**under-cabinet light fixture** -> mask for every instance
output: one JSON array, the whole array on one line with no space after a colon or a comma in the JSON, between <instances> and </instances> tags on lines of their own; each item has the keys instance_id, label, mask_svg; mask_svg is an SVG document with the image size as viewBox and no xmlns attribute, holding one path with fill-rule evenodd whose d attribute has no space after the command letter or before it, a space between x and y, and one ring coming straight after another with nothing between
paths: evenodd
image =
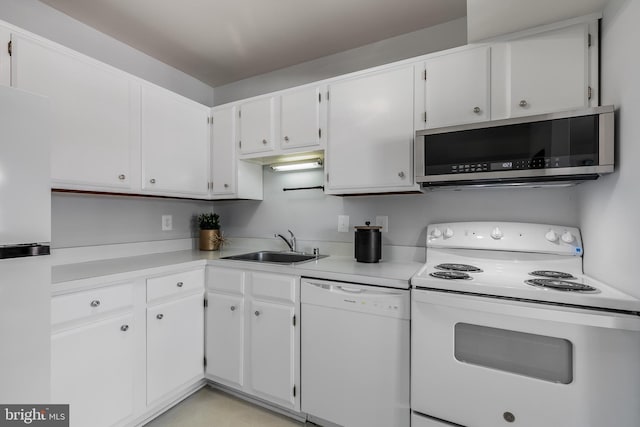
<instances>
[{"instance_id":1,"label":"under-cabinet light fixture","mask_svg":"<svg viewBox=\"0 0 640 427\"><path fill-rule=\"evenodd\" d=\"M290 162L275 163L270 165L270 166L273 171L280 172L293 171L322 168L324 162L319 158L314 159L310 159L298 161Z\"/></svg>"}]
</instances>

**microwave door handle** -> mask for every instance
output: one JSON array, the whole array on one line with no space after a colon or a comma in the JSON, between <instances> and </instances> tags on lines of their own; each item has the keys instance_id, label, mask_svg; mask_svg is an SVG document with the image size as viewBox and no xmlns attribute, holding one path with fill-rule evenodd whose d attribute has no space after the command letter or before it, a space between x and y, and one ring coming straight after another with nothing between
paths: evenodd
<instances>
[{"instance_id":1,"label":"microwave door handle","mask_svg":"<svg viewBox=\"0 0 640 427\"><path fill-rule=\"evenodd\" d=\"M640 331L640 317L636 316L602 312L578 311L570 311L559 308L545 306L541 304L529 304L513 303L488 297L484 297L465 295L452 295L428 291L418 291L413 293L413 299L417 304L425 303L432 305L478 312L490 313L495 315L556 322L584 326L589 326L610 329L618 329L634 331Z\"/></svg>"},{"instance_id":2,"label":"microwave door handle","mask_svg":"<svg viewBox=\"0 0 640 427\"><path fill-rule=\"evenodd\" d=\"M365 292L365 289L357 288L353 288L341 285L342 286L336 286L337 289L348 293L361 293Z\"/></svg>"}]
</instances>

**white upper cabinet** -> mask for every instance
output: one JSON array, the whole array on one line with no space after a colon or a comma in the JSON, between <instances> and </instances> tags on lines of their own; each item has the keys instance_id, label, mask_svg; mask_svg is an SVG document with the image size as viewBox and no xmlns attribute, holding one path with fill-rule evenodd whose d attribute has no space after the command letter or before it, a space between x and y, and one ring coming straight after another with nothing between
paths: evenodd
<instances>
[{"instance_id":1,"label":"white upper cabinet","mask_svg":"<svg viewBox=\"0 0 640 427\"><path fill-rule=\"evenodd\" d=\"M235 147L236 133L236 107L230 107L221 109L212 109L213 122L212 137L212 195L233 195L236 191L236 151Z\"/></svg>"},{"instance_id":2,"label":"white upper cabinet","mask_svg":"<svg viewBox=\"0 0 640 427\"><path fill-rule=\"evenodd\" d=\"M240 154L244 155L272 151L275 146L276 135L277 111L278 97L274 96L261 98L241 104L239 108L239 141L238 145Z\"/></svg>"},{"instance_id":3,"label":"white upper cabinet","mask_svg":"<svg viewBox=\"0 0 640 427\"><path fill-rule=\"evenodd\" d=\"M204 198L208 197L210 157L210 108L158 87L145 84L142 88L141 111L142 170L142 187L144 191L157 194L191 197L200 196Z\"/></svg>"},{"instance_id":4,"label":"white upper cabinet","mask_svg":"<svg viewBox=\"0 0 640 427\"><path fill-rule=\"evenodd\" d=\"M0 85L5 86L10 86L10 82L11 60L8 47L11 39L11 33L9 29L0 25Z\"/></svg>"},{"instance_id":5,"label":"white upper cabinet","mask_svg":"<svg viewBox=\"0 0 640 427\"><path fill-rule=\"evenodd\" d=\"M349 194L413 190L413 155L412 151L414 134L414 67L410 65L363 75L333 83L329 86L328 121L328 132L326 160L326 192L330 194Z\"/></svg>"},{"instance_id":6,"label":"white upper cabinet","mask_svg":"<svg viewBox=\"0 0 640 427\"><path fill-rule=\"evenodd\" d=\"M303 147L319 147L326 138L326 133L321 120L324 116L322 107L326 106L326 100L322 93L322 88L318 87L309 87L304 89L283 93L281 97L281 131L280 146L283 150L296 149Z\"/></svg>"},{"instance_id":7,"label":"white upper cabinet","mask_svg":"<svg viewBox=\"0 0 640 427\"><path fill-rule=\"evenodd\" d=\"M418 66L416 74L420 78L416 82L416 123L418 128L431 128L484 121L490 119L490 47L481 47L456 52L435 57ZM425 108L418 108L420 102L424 103Z\"/></svg>"},{"instance_id":8,"label":"white upper cabinet","mask_svg":"<svg viewBox=\"0 0 640 427\"><path fill-rule=\"evenodd\" d=\"M236 105L227 107L215 108L212 111L213 124L212 133L212 177L211 194L213 199L224 199L237 198L261 200L263 196L262 173L262 165L250 163L237 159L236 155L237 125L236 119L238 115Z\"/></svg>"},{"instance_id":9,"label":"white upper cabinet","mask_svg":"<svg viewBox=\"0 0 640 427\"><path fill-rule=\"evenodd\" d=\"M589 24L579 24L568 27L516 39L495 46L492 61L494 70L492 95L494 118L514 117L579 108L589 107L590 62L588 41L589 33Z\"/></svg>"},{"instance_id":10,"label":"white upper cabinet","mask_svg":"<svg viewBox=\"0 0 640 427\"><path fill-rule=\"evenodd\" d=\"M12 38L12 86L49 97L52 106L51 155L51 169L54 188L78 188L109 191L125 191L138 188L139 114L139 85L133 82L123 73L62 47L49 45L27 37L14 34Z\"/></svg>"}]
</instances>

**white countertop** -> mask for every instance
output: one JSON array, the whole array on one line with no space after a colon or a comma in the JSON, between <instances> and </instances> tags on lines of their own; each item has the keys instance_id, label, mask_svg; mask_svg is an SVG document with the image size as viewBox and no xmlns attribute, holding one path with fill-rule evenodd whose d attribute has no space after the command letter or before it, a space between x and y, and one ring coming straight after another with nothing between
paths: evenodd
<instances>
[{"instance_id":1,"label":"white countertop","mask_svg":"<svg viewBox=\"0 0 640 427\"><path fill-rule=\"evenodd\" d=\"M224 257L253 251L245 249L226 249L222 251L209 251L186 250L134 256L52 266L52 280L54 292L70 290L138 277L164 273L176 268L191 268L199 266L211 265L249 270L255 270L340 281L408 289L410 277L424 265L414 261L381 261L377 263L358 263L350 256L330 256L313 261L292 265L284 265L220 259Z\"/></svg>"}]
</instances>

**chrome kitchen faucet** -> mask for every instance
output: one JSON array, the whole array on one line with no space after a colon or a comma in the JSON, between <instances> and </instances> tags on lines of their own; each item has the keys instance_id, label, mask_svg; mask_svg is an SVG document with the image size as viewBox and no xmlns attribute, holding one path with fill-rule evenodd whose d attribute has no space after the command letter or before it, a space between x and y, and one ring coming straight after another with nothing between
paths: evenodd
<instances>
[{"instance_id":1,"label":"chrome kitchen faucet","mask_svg":"<svg viewBox=\"0 0 640 427\"><path fill-rule=\"evenodd\" d=\"M290 240L280 234L275 234L274 237L280 237L288 246L292 252L296 252L296 239L294 233L290 230L288 230L291 236Z\"/></svg>"}]
</instances>

